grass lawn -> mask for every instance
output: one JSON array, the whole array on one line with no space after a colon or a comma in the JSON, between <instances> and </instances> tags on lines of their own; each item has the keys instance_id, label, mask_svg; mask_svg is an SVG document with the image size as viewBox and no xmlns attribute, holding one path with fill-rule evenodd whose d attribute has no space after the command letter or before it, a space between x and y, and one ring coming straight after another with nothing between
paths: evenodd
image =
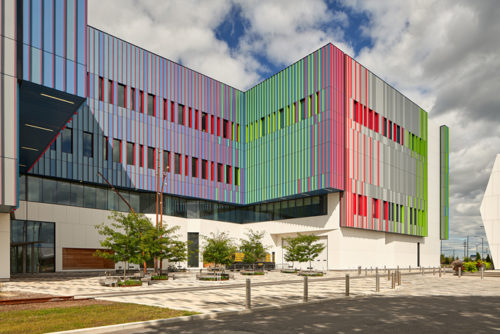
<instances>
[{"instance_id":1,"label":"grass lawn","mask_svg":"<svg viewBox=\"0 0 500 334\"><path fill-rule=\"evenodd\" d=\"M12 310L0 312L0 333L42 333L108 325L131 322L176 317L197 314L192 312L173 310L164 308L122 303L113 303L105 305L91 305L67 307L59 307L30 310Z\"/></svg>"}]
</instances>

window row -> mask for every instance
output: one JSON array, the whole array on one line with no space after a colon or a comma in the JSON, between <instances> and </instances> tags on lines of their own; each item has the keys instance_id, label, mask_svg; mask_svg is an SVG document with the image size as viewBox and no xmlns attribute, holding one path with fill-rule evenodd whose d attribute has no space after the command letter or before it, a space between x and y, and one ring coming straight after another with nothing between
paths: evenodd
<instances>
[{"instance_id":1,"label":"window row","mask_svg":"<svg viewBox=\"0 0 500 334\"><path fill-rule=\"evenodd\" d=\"M170 121L200 131L200 114L199 110L188 107L187 110L185 105L163 99L163 119L168 120L168 106L170 103ZM201 115L201 130L208 133L210 128L210 133L228 139L235 141L239 141L240 135L240 129L239 124L202 112ZM158 118L159 114L156 109L156 96L148 93L145 95L144 91L139 90L139 111ZM124 84L117 83L117 106L125 108L128 104L131 109L137 111L135 88L130 87L130 97L131 101L127 101L127 88ZM107 84L109 104L113 104L113 81L108 79ZM104 78L99 76L99 100L104 102Z\"/></svg>"},{"instance_id":2,"label":"window row","mask_svg":"<svg viewBox=\"0 0 500 334\"><path fill-rule=\"evenodd\" d=\"M323 215L327 215L327 196L323 195L252 205L243 206L196 199L191 199L169 195L163 195L163 214L171 216L197 218L203 219L241 223L288 219ZM21 175L19 185L19 198L23 201L28 201L106 210L129 211L128 207L113 190L108 187L86 184L76 182L31 176ZM156 213L156 200L155 193L131 191L120 189L119 193L132 207L136 212L145 213Z\"/></svg>"},{"instance_id":3,"label":"window row","mask_svg":"<svg viewBox=\"0 0 500 334\"><path fill-rule=\"evenodd\" d=\"M398 204L373 198L372 201L372 218L404 223L405 211L405 206ZM368 200L367 196L357 194L353 194L352 204L353 208L353 214L365 217L368 215ZM410 207L408 215L410 225L416 225L419 218L423 213L423 211ZM381 212L383 212L383 216L381 216Z\"/></svg>"},{"instance_id":4,"label":"window row","mask_svg":"<svg viewBox=\"0 0 500 334\"><path fill-rule=\"evenodd\" d=\"M355 100L354 99L353 114L353 120L358 123L378 133L380 132L380 123L379 114L371 109ZM392 140L404 146L404 128L398 125L385 117L382 117L382 132L383 136L387 137Z\"/></svg>"},{"instance_id":5,"label":"window row","mask_svg":"<svg viewBox=\"0 0 500 334\"><path fill-rule=\"evenodd\" d=\"M258 139L282 129L290 125L306 119L320 112L320 103L319 92L312 94L307 97L308 108L306 108L306 98L301 99L300 101L294 102L284 108L267 115L256 121L246 125L246 142L251 142Z\"/></svg>"}]
</instances>

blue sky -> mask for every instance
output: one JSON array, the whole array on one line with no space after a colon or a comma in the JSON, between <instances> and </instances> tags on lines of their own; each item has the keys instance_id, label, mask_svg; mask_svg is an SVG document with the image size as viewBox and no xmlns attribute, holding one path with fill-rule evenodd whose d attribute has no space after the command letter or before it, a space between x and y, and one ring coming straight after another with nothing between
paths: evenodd
<instances>
[{"instance_id":1,"label":"blue sky","mask_svg":"<svg viewBox=\"0 0 500 334\"><path fill-rule=\"evenodd\" d=\"M470 245L474 249L485 235L479 209L495 156L500 152L500 82L496 73L500 73L500 7L495 0L472 1L464 0L269 0L147 0L89 0L89 24L240 89L245 90L329 42L333 43L429 112L430 119L438 124L445 124L450 127L451 219L450 240L443 242L443 249L448 253L463 254L463 240L470 235Z\"/></svg>"}]
</instances>

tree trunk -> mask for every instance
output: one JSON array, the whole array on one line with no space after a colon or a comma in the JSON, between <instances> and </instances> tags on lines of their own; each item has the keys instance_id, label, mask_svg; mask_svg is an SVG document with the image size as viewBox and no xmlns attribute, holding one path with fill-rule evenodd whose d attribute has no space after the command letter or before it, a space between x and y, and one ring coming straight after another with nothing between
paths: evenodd
<instances>
[{"instance_id":1,"label":"tree trunk","mask_svg":"<svg viewBox=\"0 0 500 334\"><path fill-rule=\"evenodd\" d=\"M147 265L146 261L143 262L144 270L144 275L148 274L147 273Z\"/></svg>"},{"instance_id":2,"label":"tree trunk","mask_svg":"<svg viewBox=\"0 0 500 334\"><path fill-rule=\"evenodd\" d=\"M125 282L126 279L126 270L128 263L128 261L125 261L125 263L123 271L123 278Z\"/></svg>"}]
</instances>

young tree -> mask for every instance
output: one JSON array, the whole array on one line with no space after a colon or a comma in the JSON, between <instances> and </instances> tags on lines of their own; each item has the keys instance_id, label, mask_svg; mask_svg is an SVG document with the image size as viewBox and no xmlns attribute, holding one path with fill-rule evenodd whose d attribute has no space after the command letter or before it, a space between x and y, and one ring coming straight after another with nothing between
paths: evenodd
<instances>
[{"instance_id":1,"label":"young tree","mask_svg":"<svg viewBox=\"0 0 500 334\"><path fill-rule=\"evenodd\" d=\"M158 227L156 241L157 239L156 249L154 254L160 261L164 260L168 260L168 262L174 262L174 263L187 260L187 243L176 239L179 237L173 234L179 229L179 225L171 228ZM160 274L162 274L162 270L160 268Z\"/></svg>"},{"instance_id":2,"label":"young tree","mask_svg":"<svg viewBox=\"0 0 500 334\"><path fill-rule=\"evenodd\" d=\"M244 262L248 263L252 263L253 268L255 271L255 262L264 257L265 257L267 251L269 247L265 247L262 242L264 235L263 231L259 232L257 231L255 232L252 230L245 234L247 235L247 239L241 239L240 251L244 254Z\"/></svg>"},{"instance_id":3,"label":"young tree","mask_svg":"<svg viewBox=\"0 0 500 334\"><path fill-rule=\"evenodd\" d=\"M131 213L126 215L122 213L114 212L108 218L113 221L110 225L104 223L95 226L99 234L105 237L104 240L100 241L101 246L107 249L106 251L97 250L95 255L113 260L116 263L121 261L125 262L123 274L124 280L126 277L126 269L129 263L139 264L150 259L152 246L151 239L154 228L149 219L142 215Z\"/></svg>"},{"instance_id":4,"label":"young tree","mask_svg":"<svg viewBox=\"0 0 500 334\"><path fill-rule=\"evenodd\" d=\"M314 259L324 250L325 246L324 244L318 242L320 237L313 235L306 235L298 234L296 237L287 239L287 246L284 247L287 252L287 256L290 252L291 258L301 263L304 262L309 262L309 268L311 268L311 264ZM285 255L285 260L287 257Z\"/></svg>"},{"instance_id":5,"label":"young tree","mask_svg":"<svg viewBox=\"0 0 500 334\"><path fill-rule=\"evenodd\" d=\"M209 263L213 263L216 265L229 265L233 262L232 257L237 249L233 243L232 239L228 237L228 233L220 232L218 233L211 233L210 237L204 236L205 244L203 248L202 256L204 261Z\"/></svg>"}]
</instances>

